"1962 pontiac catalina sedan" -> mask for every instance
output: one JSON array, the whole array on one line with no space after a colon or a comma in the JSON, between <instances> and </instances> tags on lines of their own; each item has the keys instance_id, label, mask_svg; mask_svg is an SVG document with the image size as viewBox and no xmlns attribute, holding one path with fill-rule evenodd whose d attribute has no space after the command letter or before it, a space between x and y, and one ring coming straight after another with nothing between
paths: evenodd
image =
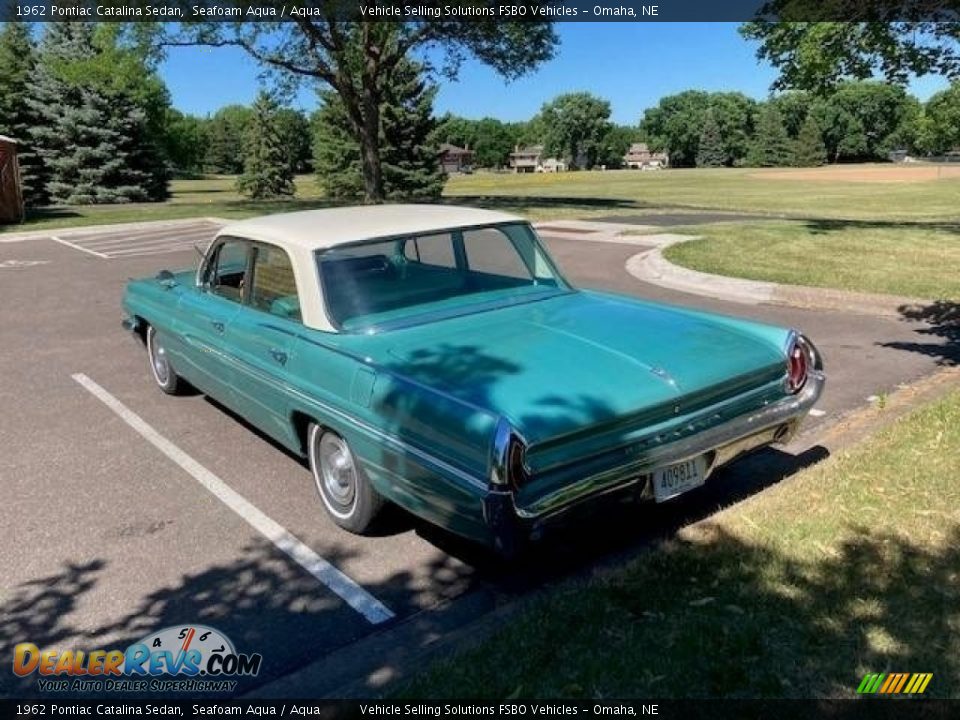
<instances>
[{"instance_id":1,"label":"1962 pontiac catalina sedan","mask_svg":"<svg viewBox=\"0 0 960 720\"><path fill-rule=\"evenodd\" d=\"M220 230L196 269L129 282L124 298L125 326L144 340L153 381L171 395L188 383L227 406L295 453L307 457L322 505L337 525L360 534L369 528L388 501L449 530L509 553L564 511L618 490L660 503L703 484L714 470L747 452L789 439L823 390L822 359L813 344L797 331L576 288L564 279L527 221L503 213L447 206L388 205L290 213L239 222Z\"/></svg>"}]
</instances>

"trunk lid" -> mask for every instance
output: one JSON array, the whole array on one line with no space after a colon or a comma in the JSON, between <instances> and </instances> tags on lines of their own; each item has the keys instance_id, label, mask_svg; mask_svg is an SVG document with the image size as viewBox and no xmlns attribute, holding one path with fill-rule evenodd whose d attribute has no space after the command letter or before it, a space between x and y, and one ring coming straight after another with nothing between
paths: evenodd
<instances>
[{"instance_id":1,"label":"trunk lid","mask_svg":"<svg viewBox=\"0 0 960 720\"><path fill-rule=\"evenodd\" d=\"M611 431L623 425L651 424L723 401L782 378L786 363L780 347L786 330L614 296L579 291L545 300L457 317L362 338L364 352L391 370L507 418L532 447L565 436Z\"/></svg>"}]
</instances>

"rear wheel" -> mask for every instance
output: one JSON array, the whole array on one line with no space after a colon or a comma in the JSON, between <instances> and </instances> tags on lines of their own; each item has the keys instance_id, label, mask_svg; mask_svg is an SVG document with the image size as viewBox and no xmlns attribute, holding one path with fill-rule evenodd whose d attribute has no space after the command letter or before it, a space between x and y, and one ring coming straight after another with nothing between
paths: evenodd
<instances>
[{"instance_id":1,"label":"rear wheel","mask_svg":"<svg viewBox=\"0 0 960 720\"><path fill-rule=\"evenodd\" d=\"M170 363L169 357L161 339L157 335L155 328L151 325L146 328L146 345L152 374L157 384L163 392L173 395L177 394L182 390L183 384Z\"/></svg>"},{"instance_id":2,"label":"rear wheel","mask_svg":"<svg viewBox=\"0 0 960 720\"><path fill-rule=\"evenodd\" d=\"M327 512L337 525L353 533L363 534L372 527L385 502L381 495L373 488L345 439L334 432L312 423L308 429L308 457L317 490Z\"/></svg>"}]
</instances>

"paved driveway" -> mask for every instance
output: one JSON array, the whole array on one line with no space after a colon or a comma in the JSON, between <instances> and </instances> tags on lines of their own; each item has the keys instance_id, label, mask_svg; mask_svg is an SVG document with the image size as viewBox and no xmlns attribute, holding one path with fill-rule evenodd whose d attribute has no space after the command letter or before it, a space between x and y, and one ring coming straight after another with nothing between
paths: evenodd
<instances>
[{"instance_id":1,"label":"paved driveway","mask_svg":"<svg viewBox=\"0 0 960 720\"><path fill-rule=\"evenodd\" d=\"M194 245L210 239L215 226L201 222L133 232L81 233L0 245L0 441L4 450L0 466L4 501L0 506L0 656L9 662L12 645L23 641L50 647L87 649L123 647L148 633L173 625L202 622L226 633L242 651L263 653L264 667L259 677L242 683L241 690L252 691L364 637L406 625L405 643L427 643L429 631L407 621L453 600L466 620L530 589L589 568L771 484L827 454L812 434L791 452L767 451L714 476L704 489L665 507L619 507L600 520L587 518L547 539L523 565L509 568L472 547L396 511L380 537L357 538L339 530L323 516L305 465L204 396L169 398L152 386L143 350L121 330L119 300L126 279L195 263ZM921 326L899 321L712 302L643 286L622 269L637 247L557 237L546 240L569 278L576 283L797 326L815 338L827 358L830 383L811 428L864 404L867 398L934 371L942 354ZM332 590L325 563L392 613L392 619L377 624ZM36 692L36 684L17 685L9 671L0 672L0 694ZM281 542L289 535L322 564L312 566ZM229 497L241 497L247 516L201 480L214 477ZM112 398L112 408L73 378L80 373ZM133 415L164 442L150 442L129 418ZM331 689L313 684L303 696Z\"/></svg>"}]
</instances>

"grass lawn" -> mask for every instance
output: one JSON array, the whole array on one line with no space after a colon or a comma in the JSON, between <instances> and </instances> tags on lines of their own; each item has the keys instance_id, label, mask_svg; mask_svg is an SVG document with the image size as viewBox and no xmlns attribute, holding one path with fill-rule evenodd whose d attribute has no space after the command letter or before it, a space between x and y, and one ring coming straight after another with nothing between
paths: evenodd
<instances>
[{"instance_id":1,"label":"grass lawn","mask_svg":"<svg viewBox=\"0 0 960 720\"><path fill-rule=\"evenodd\" d=\"M676 229L681 232L699 235L703 238L668 247L665 253L666 258L682 266L710 273L783 283L824 287L934 299L960 300L960 223L903 223L879 221L820 221L768 221L748 223L725 223Z\"/></svg>"},{"instance_id":2,"label":"grass lawn","mask_svg":"<svg viewBox=\"0 0 960 720\"><path fill-rule=\"evenodd\" d=\"M535 221L699 209L761 215L757 222L687 228L688 232L707 235L708 240L670 249L667 256L677 263L705 271L757 279L932 298L955 298L959 295L956 269L960 252L960 225L956 213L960 190L960 171L941 173L920 167L903 169L888 164L832 167L810 170L705 169L699 170L581 172L521 175L485 172L450 178L445 189L445 201L494 208L516 213ZM174 181L168 203L52 208L38 212L22 226L0 226L0 233L100 224L209 216L240 218L269 213L322 207L328 204L312 175L297 177L297 198L286 201L250 201L237 194L232 176ZM781 222L768 222L764 217L779 216ZM890 181L899 172L906 180Z\"/></svg>"},{"instance_id":3,"label":"grass lawn","mask_svg":"<svg viewBox=\"0 0 960 720\"><path fill-rule=\"evenodd\" d=\"M610 575L553 593L474 649L437 664L402 689L401 695L415 698L484 697L659 698L690 697L851 697L867 672L933 672L927 696L960 697L960 455L960 391L942 400L912 413L870 439L700 523L690 526Z\"/></svg>"},{"instance_id":4,"label":"grass lawn","mask_svg":"<svg viewBox=\"0 0 960 720\"><path fill-rule=\"evenodd\" d=\"M195 180L176 180L171 183L171 199L163 203L147 203L58 207L36 211L23 225L0 225L0 233L51 229L92 225L179 219L210 216L237 219L263 214L321 207L329 203L324 201L322 190L316 185L313 176L307 175L296 178L297 195L294 199L275 201L251 201L236 193L234 176L216 176Z\"/></svg>"},{"instance_id":5,"label":"grass lawn","mask_svg":"<svg viewBox=\"0 0 960 720\"><path fill-rule=\"evenodd\" d=\"M580 216L647 213L653 210L688 208L818 218L956 221L958 200L960 196L960 175L919 182L851 182L843 173L848 166L839 169L834 180L829 167L813 172L809 170L707 169L686 169L655 172L621 171L522 175L485 173L452 177L444 191L447 197L517 210L536 219L546 219L570 213ZM892 165L858 166L865 175L888 172Z\"/></svg>"}]
</instances>

